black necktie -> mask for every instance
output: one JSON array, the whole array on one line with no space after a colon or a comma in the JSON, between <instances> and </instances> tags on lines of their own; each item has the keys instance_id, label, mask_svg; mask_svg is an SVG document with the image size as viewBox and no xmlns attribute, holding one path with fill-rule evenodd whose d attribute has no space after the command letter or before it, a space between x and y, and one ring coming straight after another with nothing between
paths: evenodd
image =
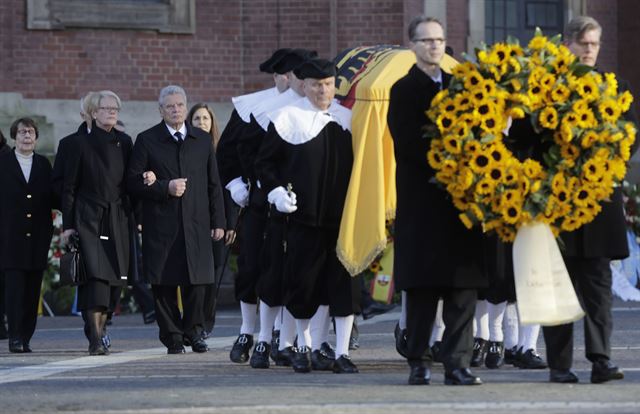
<instances>
[{"instance_id":1,"label":"black necktie","mask_svg":"<svg viewBox=\"0 0 640 414\"><path fill-rule=\"evenodd\" d=\"M438 81L435 82L436 88L439 91L443 90L442 89L442 83Z\"/></svg>"},{"instance_id":2,"label":"black necktie","mask_svg":"<svg viewBox=\"0 0 640 414\"><path fill-rule=\"evenodd\" d=\"M174 134L174 136L178 142L182 142L183 138L182 133L178 131L177 130Z\"/></svg>"}]
</instances>

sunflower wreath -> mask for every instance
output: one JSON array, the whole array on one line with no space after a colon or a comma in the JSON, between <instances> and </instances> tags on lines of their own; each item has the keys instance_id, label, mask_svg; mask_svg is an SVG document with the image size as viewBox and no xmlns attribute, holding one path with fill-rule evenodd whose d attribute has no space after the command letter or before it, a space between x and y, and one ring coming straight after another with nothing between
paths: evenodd
<instances>
[{"instance_id":1,"label":"sunflower wreath","mask_svg":"<svg viewBox=\"0 0 640 414\"><path fill-rule=\"evenodd\" d=\"M450 87L436 95L427 114L437 127L427 128L427 135L433 138L427 156L428 163L436 171L435 178L447 189L460 213L459 217L468 229L479 223L485 232L495 231L503 241L513 241L517 230L521 225L535 221L547 223L556 237L563 231L572 231L593 220L601 209L600 203L611 195L614 185L624 178L636 130L633 124L619 117L630 108L633 96L627 91L619 95L615 75L610 73L602 75L579 63L569 49L560 44L560 35L550 39L537 30L527 47L521 47L516 39L510 38L489 48L485 45L476 51L476 59L469 59L454 68ZM505 145L505 132L512 121L526 117L530 120L534 133L534 141L545 149L539 161L531 158L520 160Z\"/></svg>"}]
</instances>

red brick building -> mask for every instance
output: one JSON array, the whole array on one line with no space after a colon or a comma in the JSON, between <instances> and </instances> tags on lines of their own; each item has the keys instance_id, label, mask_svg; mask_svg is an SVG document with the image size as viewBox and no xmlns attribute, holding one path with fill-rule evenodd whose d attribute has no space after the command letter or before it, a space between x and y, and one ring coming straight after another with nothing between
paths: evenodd
<instances>
[{"instance_id":1,"label":"red brick building","mask_svg":"<svg viewBox=\"0 0 640 414\"><path fill-rule=\"evenodd\" d=\"M77 99L89 90L112 89L127 103L122 118L132 126L131 134L158 119L153 104L161 87L173 82L185 86L191 102L202 101L220 103L221 119L225 121L230 97L271 85L270 77L257 71L258 64L279 47L304 47L317 50L322 57L331 57L344 48L367 44L401 44L406 42L406 25L413 16L422 13L439 17L447 27L448 41L458 57L461 51L469 51L480 41L506 33L501 26L508 27L511 32L525 36L532 23L541 22L558 31L571 16L585 13L597 18L604 28L600 65L603 69L616 71L632 83L636 95L640 96L640 56L628 50L640 34L640 22L637 18L637 2L630 0L506 0L499 3L491 0L190 0L86 0L82 9L72 0L3 0L0 5L0 126L4 131L15 114L31 113L42 118L55 141L77 125Z\"/></svg>"}]
</instances>

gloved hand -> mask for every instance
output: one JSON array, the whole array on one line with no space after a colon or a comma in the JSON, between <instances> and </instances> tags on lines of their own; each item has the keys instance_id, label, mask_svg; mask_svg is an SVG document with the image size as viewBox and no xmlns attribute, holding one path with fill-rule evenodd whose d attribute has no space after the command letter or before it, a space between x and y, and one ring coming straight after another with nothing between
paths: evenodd
<instances>
[{"instance_id":1,"label":"gloved hand","mask_svg":"<svg viewBox=\"0 0 640 414\"><path fill-rule=\"evenodd\" d=\"M248 185L243 181L241 177L237 177L228 183L225 187L229 192L233 200L238 206L243 207L247 207L249 199L249 194Z\"/></svg>"},{"instance_id":2,"label":"gloved hand","mask_svg":"<svg viewBox=\"0 0 640 414\"><path fill-rule=\"evenodd\" d=\"M280 186L271 191L268 195L268 201L275 206L278 211L284 213L294 213L297 209L297 201L296 194L292 192L288 192L284 187Z\"/></svg>"}]
</instances>

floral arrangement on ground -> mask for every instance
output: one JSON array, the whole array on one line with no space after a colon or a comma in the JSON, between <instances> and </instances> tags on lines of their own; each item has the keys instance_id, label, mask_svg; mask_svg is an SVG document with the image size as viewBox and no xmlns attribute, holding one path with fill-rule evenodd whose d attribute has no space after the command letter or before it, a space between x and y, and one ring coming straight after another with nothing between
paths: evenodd
<instances>
[{"instance_id":1,"label":"floral arrangement on ground","mask_svg":"<svg viewBox=\"0 0 640 414\"><path fill-rule=\"evenodd\" d=\"M535 221L548 224L556 238L561 231L572 231L593 220L601 209L600 203L611 195L614 185L624 178L636 132L634 125L620 117L630 108L633 97L629 92L619 93L615 74L601 74L578 62L569 49L560 43L560 36L546 38L538 28L527 47L522 47L516 39L510 38L491 47L484 45L476 51L475 60L469 57L454 68L450 86L436 95L427 114L434 123L426 128L426 135L433 138L427 156L428 164L436 171L435 178L447 189L460 213L460 219L469 229L479 223L485 231L495 231L503 241L513 241L519 226ZM519 142L510 141L507 135L512 122L528 122L532 132L526 143L538 156L517 156Z\"/></svg>"}]
</instances>

